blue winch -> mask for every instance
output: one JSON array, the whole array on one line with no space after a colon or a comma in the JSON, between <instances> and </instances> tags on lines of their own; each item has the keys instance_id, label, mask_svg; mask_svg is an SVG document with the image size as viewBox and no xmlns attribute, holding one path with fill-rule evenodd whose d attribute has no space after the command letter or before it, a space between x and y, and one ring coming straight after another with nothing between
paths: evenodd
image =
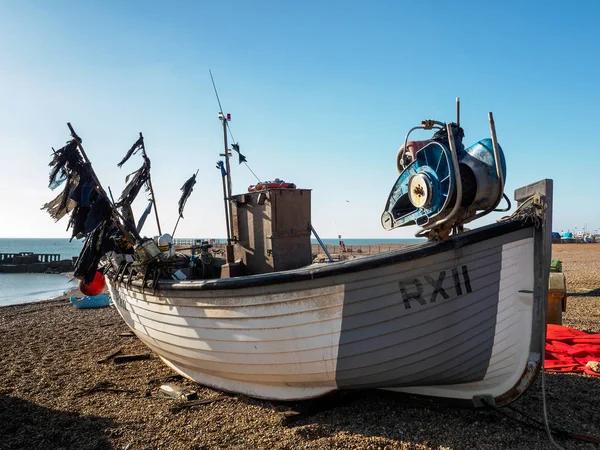
<instances>
[{"instance_id":1,"label":"blue winch","mask_svg":"<svg viewBox=\"0 0 600 450\"><path fill-rule=\"evenodd\" d=\"M391 192L381 219L382 225L386 230L415 224L423 228L416 236L427 236L431 239L446 238L452 230L459 232L464 224L482 216L496 209L502 198L506 176L506 164L503 152L496 140L493 118L491 112L489 116L492 138L483 139L465 149L462 143L464 133L458 123L447 124L431 120L424 120L421 126L411 129L398 153L397 165L400 175ZM424 141L407 141L410 133L419 128L427 130L438 129L432 139Z\"/></svg>"}]
</instances>

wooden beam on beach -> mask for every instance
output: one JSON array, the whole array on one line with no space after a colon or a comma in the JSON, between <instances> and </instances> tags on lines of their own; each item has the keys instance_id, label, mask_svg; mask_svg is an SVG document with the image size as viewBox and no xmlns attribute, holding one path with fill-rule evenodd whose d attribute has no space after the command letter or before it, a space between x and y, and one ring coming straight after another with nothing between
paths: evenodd
<instances>
[{"instance_id":1,"label":"wooden beam on beach","mask_svg":"<svg viewBox=\"0 0 600 450\"><path fill-rule=\"evenodd\" d=\"M181 375L177 374L171 374L169 375L151 379L146 382L150 385L155 384L161 384L165 383L169 381L179 380L183 378Z\"/></svg>"},{"instance_id":2,"label":"wooden beam on beach","mask_svg":"<svg viewBox=\"0 0 600 450\"><path fill-rule=\"evenodd\" d=\"M123 347L119 347L119 348L112 351L106 356L97 361L97 363L102 363L106 362L119 354L123 351Z\"/></svg>"},{"instance_id":3,"label":"wooden beam on beach","mask_svg":"<svg viewBox=\"0 0 600 450\"><path fill-rule=\"evenodd\" d=\"M129 362L141 360L146 360L151 358L151 354L149 353L142 353L144 354L123 355L114 357L113 361L115 364L119 364Z\"/></svg>"}]
</instances>

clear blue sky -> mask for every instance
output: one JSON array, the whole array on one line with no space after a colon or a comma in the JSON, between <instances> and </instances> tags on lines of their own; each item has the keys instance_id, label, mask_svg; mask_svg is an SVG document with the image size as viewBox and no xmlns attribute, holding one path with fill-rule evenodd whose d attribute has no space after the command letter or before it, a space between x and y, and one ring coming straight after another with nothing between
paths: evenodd
<instances>
[{"instance_id":1,"label":"clear blue sky","mask_svg":"<svg viewBox=\"0 0 600 450\"><path fill-rule=\"evenodd\" d=\"M74 125L104 185L120 193L126 176L141 164L137 157L120 170L115 166L142 130L153 165L152 176L164 229L171 230L176 220L180 186L199 168L199 180L178 230L178 236L221 237L225 235L221 180L215 164L222 149L222 134L208 69L213 71L225 112L232 113L232 131L253 170L265 181L277 177L313 190L312 222L322 237L413 237L414 227L386 232L380 227L380 216L396 176L395 156L407 130L426 118L453 121L456 96L462 100L461 125L465 128L467 145L489 135L487 112L494 111L499 140L506 153L508 168L507 191L543 178L555 179L555 230L600 228L600 146L597 132L600 115L599 1L572 2L396 1L361 2L303 1L154 2L150 1L5 1L0 2L0 150L3 162L0 183L0 237L65 237L66 219L56 224L39 207L57 194L46 188L50 147L60 148L68 138L67 121ZM234 191L241 192L256 181L246 167L235 164L232 171ZM151 236L156 230L150 218L145 231ZM138 212L146 206L141 194L135 207Z\"/></svg>"}]
</instances>

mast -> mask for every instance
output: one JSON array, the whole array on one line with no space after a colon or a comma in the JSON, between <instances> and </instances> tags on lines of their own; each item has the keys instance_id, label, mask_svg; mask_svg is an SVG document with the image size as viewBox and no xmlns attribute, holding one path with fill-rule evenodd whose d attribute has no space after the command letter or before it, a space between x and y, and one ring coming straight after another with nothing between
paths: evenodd
<instances>
[{"instance_id":1,"label":"mast","mask_svg":"<svg viewBox=\"0 0 600 450\"><path fill-rule=\"evenodd\" d=\"M221 121L223 126L224 152L225 153L220 155L225 157L226 181L227 192L226 193L227 206L226 210L227 232L227 236L226 257L227 263L232 263L234 259L232 242L235 238L233 232L233 224L231 200L232 200L232 189L229 158L230 157L227 139L227 129L228 123L231 119L231 115L229 113L225 116L222 112L219 112L218 116Z\"/></svg>"}]
</instances>

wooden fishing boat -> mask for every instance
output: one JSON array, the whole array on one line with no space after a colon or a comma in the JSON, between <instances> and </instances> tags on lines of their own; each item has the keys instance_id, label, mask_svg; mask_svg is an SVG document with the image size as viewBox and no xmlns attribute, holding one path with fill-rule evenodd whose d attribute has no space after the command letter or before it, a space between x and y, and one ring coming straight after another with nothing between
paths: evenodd
<instances>
[{"instance_id":1,"label":"wooden fishing boat","mask_svg":"<svg viewBox=\"0 0 600 450\"><path fill-rule=\"evenodd\" d=\"M440 128L433 139L421 145L408 142L408 135L397 159L399 174L381 219L385 229L417 223L430 241L396 251L324 264L311 264L310 235L316 234L310 220L310 191L299 189L268 189L232 196L230 188L228 155L222 169L228 239L225 264L216 269L204 245L198 259L183 257L184 265L174 266L172 252L164 252L150 240L140 239L131 255L107 254L103 269L114 305L132 331L170 367L183 376L213 388L265 399L290 400L313 398L341 389L379 388L444 399L475 405L504 405L518 398L531 384L540 367L543 350L552 222L552 180L544 180L515 191L518 209L500 222L464 232L462 225L496 209L503 196L506 170L490 113L491 138L464 149L459 125L424 120L422 129ZM188 268L200 259L202 270ZM220 113L225 136L227 119Z\"/></svg>"},{"instance_id":2,"label":"wooden fishing boat","mask_svg":"<svg viewBox=\"0 0 600 450\"><path fill-rule=\"evenodd\" d=\"M123 282L108 281L110 293L120 314L137 336L179 374L210 387L262 398L286 400L316 397L337 389L382 388L465 401L501 405L516 399L528 386L539 368L543 342L544 313L549 263L548 207L545 215L535 220L512 220L456 235L443 242L431 242L405 249L330 264L268 274L222 279L187 281L160 281L155 290L143 287L141 281ZM546 181L536 186L549 206L551 184Z\"/></svg>"}]
</instances>

